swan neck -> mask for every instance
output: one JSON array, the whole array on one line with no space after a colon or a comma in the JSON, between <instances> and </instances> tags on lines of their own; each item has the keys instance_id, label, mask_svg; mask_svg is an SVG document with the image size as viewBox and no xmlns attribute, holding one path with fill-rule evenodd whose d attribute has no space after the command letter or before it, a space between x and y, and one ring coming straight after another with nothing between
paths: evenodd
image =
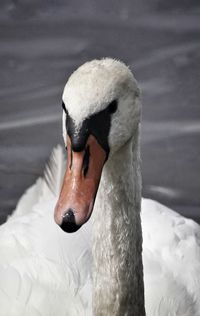
<instances>
[{"instance_id":1,"label":"swan neck","mask_svg":"<svg viewBox=\"0 0 200 316\"><path fill-rule=\"evenodd\" d=\"M95 229L93 232L93 260L94 264L93 277L93 315L97 316L112 315L119 316L124 315L145 316L144 305L143 268L142 263L142 239L140 213L141 195L140 153L138 139L138 130L133 137L123 148L109 159L104 168L100 185L95 205L94 214Z\"/></svg>"}]
</instances>

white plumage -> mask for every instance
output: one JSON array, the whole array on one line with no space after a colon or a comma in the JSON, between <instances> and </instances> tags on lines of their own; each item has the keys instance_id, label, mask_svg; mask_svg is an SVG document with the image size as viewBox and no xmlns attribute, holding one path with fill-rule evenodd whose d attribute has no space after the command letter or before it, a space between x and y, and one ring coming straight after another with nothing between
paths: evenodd
<instances>
[{"instance_id":1,"label":"white plumage","mask_svg":"<svg viewBox=\"0 0 200 316\"><path fill-rule=\"evenodd\" d=\"M58 316L91 315L91 261L92 257L91 250L91 221L87 222L80 230L73 234L65 234L53 221L53 211L61 184L64 166L64 159L61 147L57 147L53 152L45 173L45 179L39 179L21 198L14 213L0 229L0 298L0 316ZM155 201L143 199L142 204L143 255L144 271L146 316L195 316L200 315L200 228L194 221L185 218Z\"/></svg>"}]
</instances>

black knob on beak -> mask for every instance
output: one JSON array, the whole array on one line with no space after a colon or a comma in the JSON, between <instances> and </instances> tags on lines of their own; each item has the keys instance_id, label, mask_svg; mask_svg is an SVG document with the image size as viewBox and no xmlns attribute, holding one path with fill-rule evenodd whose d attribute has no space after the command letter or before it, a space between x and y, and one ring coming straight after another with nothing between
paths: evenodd
<instances>
[{"instance_id":1,"label":"black knob on beak","mask_svg":"<svg viewBox=\"0 0 200 316\"><path fill-rule=\"evenodd\" d=\"M81 226L82 225L77 225L75 219L74 213L72 209L68 209L64 216L63 215L63 220L61 226L59 227L61 227L63 231L70 233L76 232Z\"/></svg>"}]
</instances>

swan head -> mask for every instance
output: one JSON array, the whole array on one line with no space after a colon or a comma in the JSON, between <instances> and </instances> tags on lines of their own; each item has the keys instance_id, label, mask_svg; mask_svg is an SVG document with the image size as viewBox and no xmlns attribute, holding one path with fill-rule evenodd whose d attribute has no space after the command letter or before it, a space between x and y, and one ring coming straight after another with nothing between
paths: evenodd
<instances>
[{"instance_id":1,"label":"swan head","mask_svg":"<svg viewBox=\"0 0 200 316\"><path fill-rule=\"evenodd\" d=\"M65 86L62 99L63 113L63 135L68 155L66 171L63 184L58 202L55 209L55 221L65 232L74 232L80 228L89 218L92 212L104 164L131 138L134 136L134 131L139 124L141 107L139 97L139 89L132 73L124 63L110 58L98 59L86 63L79 67L69 78Z\"/></svg>"}]
</instances>

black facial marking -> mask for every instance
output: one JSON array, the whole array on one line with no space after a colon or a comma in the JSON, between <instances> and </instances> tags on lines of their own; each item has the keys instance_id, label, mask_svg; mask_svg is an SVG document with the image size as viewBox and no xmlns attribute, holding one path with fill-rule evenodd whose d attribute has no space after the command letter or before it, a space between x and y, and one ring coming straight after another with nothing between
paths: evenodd
<instances>
[{"instance_id":1,"label":"black facial marking","mask_svg":"<svg viewBox=\"0 0 200 316\"><path fill-rule=\"evenodd\" d=\"M72 150L76 152L84 151L85 145L89 136L88 124L87 124L86 120L83 122L81 127L77 132L76 128L75 123L72 118L68 115L68 117L66 121L66 126L67 132L71 140Z\"/></svg>"},{"instance_id":2,"label":"black facial marking","mask_svg":"<svg viewBox=\"0 0 200 316\"><path fill-rule=\"evenodd\" d=\"M117 108L117 100L113 100L109 105L108 107L109 113L113 114L114 113L116 112Z\"/></svg>"},{"instance_id":3,"label":"black facial marking","mask_svg":"<svg viewBox=\"0 0 200 316\"><path fill-rule=\"evenodd\" d=\"M85 177L88 171L89 165L89 161L90 155L89 146L86 147L88 148L86 148L83 160L83 166L82 166L84 177Z\"/></svg>"},{"instance_id":4,"label":"black facial marking","mask_svg":"<svg viewBox=\"0 0 200 316\"><path fill-rule=\"evenodd\" d=\"M71 169L72 168L73 160L72 149L70 147L70 151L71 159L69 168Z\"/></svg>"},{"instance_id":5,"label":"black facial marking","mask_svg":"<svg viewBox=\"0 0 200 316\"><path fill-rule=\"evenodd\" d=\"M67 112L64 102L62 102L62 107L65 113L67 114Z\"/></svg>"},{"instance_id":6,"label":"black facial marking","mask_svg":"<svg viewBox=\"0 0 200 316\"><path fill-rule=\"evenodd\" d=\"M64 106L67 114L66 121L66 129L69 136L71 140L72 148L73 151L79 152L84 150L88 138L90 134L92 134L107 154L107 158L109 153L109 149L108 138L110 129L111 121L111 116L117 109L117 100L114 100L103 110L91 116L83 121L81 126L77 132L76 128L75 123L68 113L66 109L65 104Z\"/></svg>"}]
</instances>

